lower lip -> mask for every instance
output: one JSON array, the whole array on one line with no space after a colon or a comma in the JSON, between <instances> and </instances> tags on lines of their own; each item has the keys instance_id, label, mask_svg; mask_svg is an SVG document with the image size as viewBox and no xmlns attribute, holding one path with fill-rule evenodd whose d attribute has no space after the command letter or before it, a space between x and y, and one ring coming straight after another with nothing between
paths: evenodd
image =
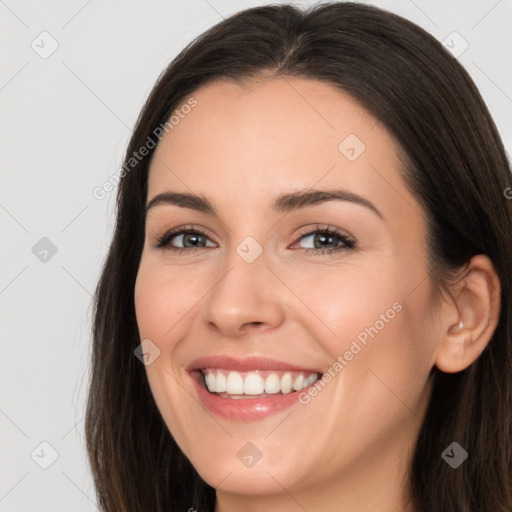
<instances>
[{"instance_id":1,"label":"lower lip","mask_svg":"<svg viewBox=\"0 0 512 512\"><path fill-rule=\"evenodd\" d=\"M297 401L299 394L309 389L314 383L307 387L299 391L258 398L235 399L223 398L213 393L210 393L201 381L203 378L201 372L196 370L190 373L201 403L205 406L208 411L224 419L249 422L261 419L289 408Z\"/></svg>"}]
</instances>

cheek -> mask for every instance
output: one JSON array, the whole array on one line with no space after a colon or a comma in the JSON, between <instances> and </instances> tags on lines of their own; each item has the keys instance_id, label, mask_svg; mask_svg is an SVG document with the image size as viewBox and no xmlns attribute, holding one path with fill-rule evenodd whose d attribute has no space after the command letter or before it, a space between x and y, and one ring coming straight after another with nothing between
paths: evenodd
<instances>
[{"instance_id":1,"label":"cheek","mask_svg":"<svg viewBox=\"0 0 512 512\"><path fill-rule=\"evenodd\" d=\"M348 266L322 273L310 279L296 280L294 284L296 293L309 311L304 317L310 319L309 328L317 337L318 341L323 340L329 347L332 355L338 355L349 348L351 340L358 337L362 340L368 336L367 329L376 324L379 331L388 323L383 321L391 321L395 318L400 307L399 301L401 297L400 291L392 278L378 278L376 273L370 273L367 269Z\"/></svg>"},{"instance_id":2,"label":"cheek","mask_svg":"<svg viewBox=\"0 0 512 512\"><path fill-rule=\"evenodd\" d=\"M181 387L172 385L178 379L182 379L181 370L178 364L179 341L190 327L187 314L193 306L194 299L192 291L186 285L187 280L179 277L177 273L148 258L143 257L138 272L134 292L136 316L140 339L144 340L149 339L161 351L151 364L145 366L147 379L155 402L168 428L180 446L186 451L187 431L182 425L190 423L178 417L173 411L188 411L196 405L190 402L190 394Z\"/></svg>"},{"instance_id":3,"label":"cheek","mask_svg":"<svg viewBox=\"0 0 512 512\"><path fill-rule=\"evenodd\" d=\"M432 344L428 339L428 279L414 289L409 282L415 280L402 269L397 275L390 272L390 265L376 273L364 268L342 268L311 280L296 281L297 294L315 315L307 313L302 320L329 354L334 365L337 360L339 365L330 367L334 376L343 373L353 387L362 381L374 379L376 387L382 386L372 372L384 378L393 389L414 401L414 396L424 385L431 367ZM409 273L415 273L416 269L409 265Z\"/></svg>"},{"instance_id":4,"label":"cheek","mask_svg":"<svg viewBox=\"0 0 512 512\"><path fill-rule=\"evenodd\" d=\"M168 340L174 338L169 334L186 316L188 311L193 307L194 300L194 293L187 284L187 280L182 278L175 272L147 262L142 259L135 284L134 297L137 322L141 339L154 339L157 344L161 344L163 340ZM169 347L160 347L164 349Z\"/></svg>"}]
</instances>

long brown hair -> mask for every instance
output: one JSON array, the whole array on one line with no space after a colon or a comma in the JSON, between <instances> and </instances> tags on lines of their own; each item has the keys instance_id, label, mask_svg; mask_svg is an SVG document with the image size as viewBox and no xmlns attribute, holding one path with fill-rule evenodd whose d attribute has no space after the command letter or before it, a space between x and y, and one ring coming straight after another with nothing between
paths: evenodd
<instances>
[{"instance_id":1,"label":"long brown hair","mask_svg":"<svg viewBox=\"0 0 512 512\"><path fill-rule=\"evenodd\" d=\"M261 76L295 76L320 80L351 94L388 129L397 141L407 164L403 179L423 207L428 225L431 282L445 288L451 275L478 253L490 256L501 283L501 310L499 323L487 348L468 369L451 375L433 368L434 387L409 472L415 507L423 512L512 512L512 370L511 315L512 209L505 192L512 184L509 160L489 111L465 69L433 36L404 18L372 6L349 2L319 4L304 10L291 5L271 5L244 10L220 22L188 45L161 74L140 114L127 149L117 197L117 215L115 231L95 293L91 374L86 416L86 443L100 509L109 512L212 511L216 491L204 482L180 450L163 421L150 390L143 365L133 354L139 343L134 304L134 286L144 242L148 170L154 149L134 164L133 155L164 125L173 111L199 87L219 78L240 82ZM459 469L452 469L440 455L455 440L470 454Z\"/></svg>"}]
</instances>

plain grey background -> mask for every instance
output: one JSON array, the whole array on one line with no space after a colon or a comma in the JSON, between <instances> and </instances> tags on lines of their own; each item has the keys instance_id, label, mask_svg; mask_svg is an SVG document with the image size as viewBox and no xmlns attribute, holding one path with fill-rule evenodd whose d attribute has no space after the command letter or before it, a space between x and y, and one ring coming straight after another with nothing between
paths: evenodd
<instances>
[{"instance_id":1,"label":"plain grey background","mask_svg":"<svg viewBox=\"0 0 512 512\"><path fill-rule=\"evenodd\" d=\"M65 512L98 510L85 452L83 428L84 405L87 392L90 346L91 298L110 239L114 222L115 190L99 201L91 192L121 168L123 154L137 116L159 73L188 42L224 17L242 9L268 3L251 0L199 0L127 2L90 0L56 1L51 2L0 0L0 174L0 227L2 238L0 257L0 331L2 351L0 359L0 512ZM389 9L417 23L452 48L475 81L493 115L510 155L512 144L512 0L382 1L366 2ZM306 6L317 2L305 1L294 3Z\"/></svg>"}]
</instances>

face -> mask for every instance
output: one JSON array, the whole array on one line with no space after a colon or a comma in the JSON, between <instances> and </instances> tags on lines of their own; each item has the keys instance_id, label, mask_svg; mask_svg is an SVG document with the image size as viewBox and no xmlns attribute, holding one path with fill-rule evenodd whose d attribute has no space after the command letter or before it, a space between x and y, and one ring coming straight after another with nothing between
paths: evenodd
<instances>
[{"instance_id":1,"label":"face","mask_svg":"<svg viewBox=\"0 0 512 512\"><path fill-rule=\"evenodd\" d=\"M241 86L218 80L192 94L198 104L166 133L156 149L149 172L145 242L135 289L135 305L140 338L151 346L152 360L145 368L155 402L177 443L207 483L226 492L253 495L286 492L297 495L335 481L354 486L362 479L382 483L402 473L420 427L430 389L429 373L434 363L435 338L431 283L426 262L426 227L421 208L402 182L396 144L383 126L348 95L320 81L286 77ZM178 194L201 196L202 202Z\"/></svg>"}]
</instances>

